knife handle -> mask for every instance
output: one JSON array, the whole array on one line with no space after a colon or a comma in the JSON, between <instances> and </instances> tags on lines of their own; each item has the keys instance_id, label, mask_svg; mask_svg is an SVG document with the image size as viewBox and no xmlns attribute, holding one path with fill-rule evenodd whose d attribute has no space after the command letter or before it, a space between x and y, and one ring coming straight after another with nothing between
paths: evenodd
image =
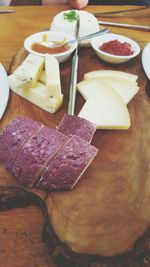
<instances>
[{"instance_id":1,"label":"knife handle","mask_svg":"<svg viewBox=\"0 0 150 267\"><path fill-rule=\"evenodd\" d=\"M77 78L78 62L78 56L76 52L72 59L72 63L71 80L70 85L69 96L68 113L68 114L73 115L74 115L75 106L76 96L76 90Z\"/></svg>"}]
</instances>

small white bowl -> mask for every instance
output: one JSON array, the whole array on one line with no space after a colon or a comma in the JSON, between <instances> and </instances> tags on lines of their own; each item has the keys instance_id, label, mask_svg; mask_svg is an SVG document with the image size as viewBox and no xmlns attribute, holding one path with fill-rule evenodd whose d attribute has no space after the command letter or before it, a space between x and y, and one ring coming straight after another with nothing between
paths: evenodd
<instances>
[{"instance_id":1,"label":"small white bowl","mask_svg":"<svg viewBox=\"0 0 150 267\"><path fill-rule=\"evenodd\" d=\"M37 55L44 56L46 55L42 53L40 53L35 51L31 48L34 43L42 42L43 40L43 35L46 35L48 41L60 41L66 38L66 41L74 40L75 39L74 36L71 35L63 32L49 31L42 31L44 32L39 32L31 35L25 39L24 44L25 49L30 53ZM57 59L60 63L65 61L70 57L72 53L76 48L77 47L77 43L76 41L71 44L70 43L70 47L67 51L60 53L54 54L50 54L52 55L57 58Z\"/></svg>"},{"instance_id":2,"label":"small white bowl","mask_svg":"<svg viewBox=\"0 0 150 267\"><path fill-rule=\"evenodd\" d=\"M106 33L106 34L96 37L92 38L91 40L91 44L96 53L98 57L107 62L117 64L126 62L137 56L140 52L140 48L138 44L136 42L129 38L121 35L116 34ZM103 43L108 42L113 40L117 40L122 43L125 42L129 43L134 54L127 56L114 55L103 51L98 48L103 44Z\"/></svg>"}]
</instances>

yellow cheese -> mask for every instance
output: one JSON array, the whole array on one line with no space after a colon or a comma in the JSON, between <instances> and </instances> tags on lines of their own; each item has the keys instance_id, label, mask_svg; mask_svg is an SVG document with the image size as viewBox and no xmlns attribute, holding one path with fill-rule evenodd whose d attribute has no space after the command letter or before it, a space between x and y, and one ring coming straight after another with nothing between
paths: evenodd
<instances>
[{"instance_id":1,"label":"yellow cheese","mask_svg":"<svg viewBox=\"0 0 150 267\"><path fill-rule=\"evenodd\" d=\"M98 95L99 94L101 90L105 90L106 86L108 86L115 90L122 98L125 103L128 104L131 99L135 96L139 89L139 88L136 83L137 82L130 81L122 78L114 77L110 78L110 79L102 77L102 78L96 77L98 78L95 78L87 79L77 84L77 88L84 98L86 100L94 95Z\"/></svg>"},{"instance_id":2,"label":"yellow cheese","mask_svg":"<svg viewBox=\"0 0 150 267\"><path fill-rule=\"evenodd\" d=\"M128 129L130 126L130 116L127 108L124 102L120 96L114 90L109 87L106 88L108 89L102 90L98 95L94 95L88 99L82 108L78 116L86 119L96 124L97 125L97 129Z\"/></svg>"},{"instance_id":3,"label":"yellow cheese","mask_svg":"<svg viewBox=\"0 0 150 267\"><path fill-rule=\"evenodd\" d=\"M107 78L102 78L102 81L113 88L122 98L126 104L128 104L132 98L136 95L139 89L139 86L138 88L137 83L132 81L114 77L114 78L109 79Z\"/></svg>"},{"instance_id":4,"label":"yellow cheese","mask_svg":"<svg viewBox=\"0 0 150 267\"><path fill-rule=\"evenodd\" d=\"M40 82L44 85L46 85L46 79L45 70L43 70L38 80Z\"/></svg>"},{"instance_id":5,"label":"yellow cheese","mask_svg":"<svg viewBox=\"0 0 150 267\"><path fill-rule=\"evenodd\" d=\"M29 86L32 87L32 83L30 78L28 77L24 78L26 77L19 75L11 74L10 76L9 74L9 78L11 81L11 77L14 77L14 75L15 75L16 79L14 79L12 78L13 80L14 87L28 89Z\"/></svg>"},{"instance_id":6,"label":"yellow cheese","mask_svg":"<svg viewBox=\"0 0 150 267\"><path fill-rule=\"evenodd\" d=\"M29 89L20 88L16 87L16 83L17 77L13 74L9 76L9 84L12 91L30 101L30 102L51 113L54 113L61 107L63 99L63 95L62 94L58 97L57 98L51 97L47 97L46 90L46 86L38 82L36 86L37 87L27 88Z\"/></svg>"},{"instance_id":7,"label":"yellow cheese","mask_svg":"<svg viewBox=\"0 0 150 267\"><path fill-rule=\"evenodd\" d=\"M77 89L81 94L86 101L88 99L95 95L97 95L98 98L101 93L101 91L106 89L111 86L107 85L98 78L92 78L94 79L90 79L84 80L77 84Z\"/></svg>"},{"instance_id":8,"label":"yellow cheese","mask_svg":"<svg viewBox=\"0 0 150 267\"><path fill-rule=\"evenodd\" d=\"M138 76L133 74L120 71L110 70L98 70L90 72L89 72L84 75L84 79L88 79L98 77L105 77L109 79L116 77L121 78L135 82L137 80Z\"/></svg>"},{"instance_id":9,"label":"yellow cheese","mask_svg":"<svg viewBox=\"0 0 150 267\"><path fill-rule=\"evenodd\" d=\"M29 54L18 68L16 69L14 73L17 77L17 87L24 88L33 87L35 86L38 79L42 71L44 64L44 59L43 57L31 54Z\"/></svg>"},{"instance_id":10,"label":"yellow cheese","mask_svg":"<svg viewBox=\"0 0 150 267\"><path fill-rule=\"evenodd\" d=\"M45 57L45 66L46 82L46 86L47 90L46 90L48 98L49 97L56 97L56 98L60 97L61 93L61 84L60 77L59 64L57 59L53 56L47 54Z\"/></svg>"}]
</instances>

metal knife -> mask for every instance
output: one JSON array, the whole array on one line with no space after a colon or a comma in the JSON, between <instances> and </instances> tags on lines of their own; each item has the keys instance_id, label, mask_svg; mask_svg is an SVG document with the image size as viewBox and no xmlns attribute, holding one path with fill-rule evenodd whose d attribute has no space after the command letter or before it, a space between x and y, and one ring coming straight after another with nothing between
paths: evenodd
<instances>
[{"instance_id":1,"label":"metal knife","mask_svg":"<svg viewBox=\"0 0 150 267\"><path fill-rule=\"evenodd\" d=\"M133 13L132 12L136 12L141 11L147 9L149 9L149 6L145 6L147 7L137 8L136 8L121 10L113 11L103 12L93 13L93 15L95 15L97 17L105 17L118 16L123 15L124 17L125 12L128 16L130 12L131 13L132 13L133 16Z\"/></svg>"},{"instance_id":2,"label":"metal knife","mask_svg":"<svg viewBox=\"0 0 150 267\"><path fill-rule=\"evenodd\" d=\"M2 9L1 11L0 9L0 13L14 13L16 11L14 10L9 9L7 10Z\"/></svg>"},{"instance_id":3,"label":"metal knife","mask_svg":"<svg viewBox=\"0 0 150 267\"><path fill-rule=\"evenodd\" d=\"M69 93L69 99L68 110L68 114L73 115L74 115L75 106L76 96L76 88L77 80L78 64L78 43L77 45L74 56L73 55L72 61L71 78ZM79 15L77 20L76 27L76 39L78 39L80 24L80 20Z\"/></svg>"},{"instance_id":4,"label":"metal knife","mask_svg":"<svg viewBox=\"0 0 150 267\"><path fill-rule=\"evenodd\" d=\"M118 23L106 21L99 21L97 22L101 25L110 26L124 28L128 28L136 30L146 31L150 31L150 27L148 26L142 25L130 24Z\"/></svg>"},{"instance_id":5,"label":"metal knife","mask_svg":"<svg viewBox=\"0 0 150 267\"><path fill-rule=\"evenodd\" d=\"M1 63L0 66L0 119L1 119L4 113L8 102L9 96L9 87L7 74L3 66L2 65Z\"/></svg>"}]
</instances>

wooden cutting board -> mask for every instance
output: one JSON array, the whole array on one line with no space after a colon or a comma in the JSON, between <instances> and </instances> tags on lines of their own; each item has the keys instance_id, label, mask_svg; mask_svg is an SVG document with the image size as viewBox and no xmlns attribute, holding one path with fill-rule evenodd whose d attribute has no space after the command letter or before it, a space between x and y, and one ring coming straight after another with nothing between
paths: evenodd
<instances>
[{"instance_id":1,"label":"wooden cutting board","mask_svg":"<svg viewBox=\"0 0 150 267\"><path fill-rule=\"evenodd\" d=\"M104 152L99 154L91 165L98 178L101 166L106 164L112 161L116 161L116 169L117 167L117 162L124 154L129 156L129 153L125 154L129 150L139 137L139 132L142 136L140 144L132 148L137 149L137 154L144 153L141 157L148 161L150 157L149 147L148 144L143 144L145 138L150 141L147 137L148 133L150 134L150 129L149 122L150 118L149 105L149 100L147 92L147 81L141 65L141 55L129 62L118 65L112 65L99 60L91 48L79 48L79 62L78 81L82 81L84 73L94 70L101 69L120 70L139 75L138 81L140 88L138 95L134 98L128 106L131 117L131 128L126 131L110 131L100 130L96 132L92 144ZM0 213L0 241L0 250L1 266L16 267L23 267L25 266L36 267L60 266L49 255L46 245L41 241L41 234L44 221L41 211L38 207L31 205L30 207L19 209L21 208L14 209ZM62 118L63 114L67 112L69 86L71 69L71 58L70 60L60 65L62 88L64 96L64 100L62 108L57 113L52 115L46 112L11 92L8 107L4 117L3 117L0 130L12 119L16 117L16 115L22 115L39 121L50 127L56 127ZM0 167L1 185L19 186L17 182L4 169L1 165ZM27 54L22 47L15 57L10 67L10 73L12 73L25 57ZM77 92L76 109L76 113L77 115L84 102L81 96ZM90 169L81 180L75 189L78 191L80 186L84 187L84 178L86 182L92 173ZM141 179L145 171L144 167L139 169L139 165L136 170L140 171ZM150 168L145 164L147 171L146 180L150 175ZM117 267L116 263L111 263L105 266ZM143 257L140 260L144 267L144 261L148 260ZM137 260L135 259L134 266L139 266ZM43 200L45 198L45 194L40 192L38 193L42 195ZM128 266L133 266L133 262L130 262ZM144 145L144 151L142 148Z\"/></svg>"}]
</instances>

